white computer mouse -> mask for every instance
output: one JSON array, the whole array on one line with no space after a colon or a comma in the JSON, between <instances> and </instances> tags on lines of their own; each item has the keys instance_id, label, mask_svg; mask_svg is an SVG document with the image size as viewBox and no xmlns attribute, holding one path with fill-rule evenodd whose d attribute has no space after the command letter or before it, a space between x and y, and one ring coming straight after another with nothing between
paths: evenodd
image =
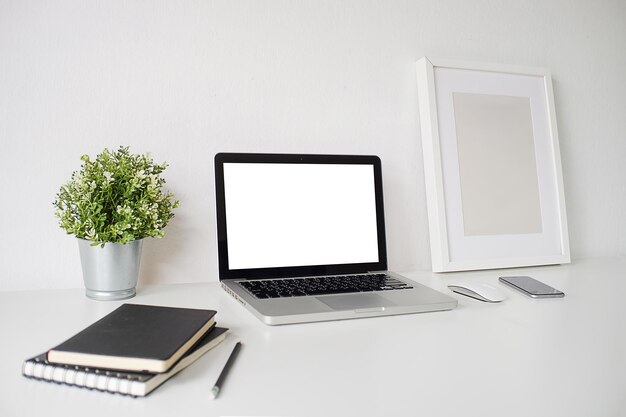
<instances>
[{"instance_id":1,"label":"white computer mouse","mask_svg":"<svg viewBox=\"0 0 626 417\"><path fill-rule=\"evenodd\" d=\"M482 282L465 282L461 283L455 284L447 286L452 290L457 293L483 301L495 303L503 301L507 298L501 290L492 285Z\"/></svg>"}]
</instances>

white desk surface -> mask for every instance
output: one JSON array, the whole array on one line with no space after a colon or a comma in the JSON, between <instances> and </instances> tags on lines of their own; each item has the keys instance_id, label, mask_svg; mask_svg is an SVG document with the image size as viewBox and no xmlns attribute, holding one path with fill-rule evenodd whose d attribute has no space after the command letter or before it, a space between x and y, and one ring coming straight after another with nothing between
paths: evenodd
<instances>
[{"instance_id":1,"label":"white desk surface","mask_svg":"<svg viewBox=\"0 0 626 417\"><path fill-rule=\"evenodd\" d=\"M22 361L54 346L119 306L122 302L99 302L88 300L80 289L13 292L0 292L0 326L2 359L0 363L0 415L4 417L41 415L98 416L368 416L626 416L626 258L609 258L575 261L572 265L444 274L418 273L405 275L448 294L447 285L468 279L497 284L498 275L530 275L567 293L564 299L532 299L502 286L509 299L500 304L488 304L455 294L460 304L454 311L354 320L270 327L261 323L214 283L146 286L140 288L137 296L127 302L216 309L218 324L230 328L245 344L217 400L208 399L211 383L203 373L210 365L206 356L144 398L134 398L31 380L21 376Z\"/></svg>"}]
</instances>

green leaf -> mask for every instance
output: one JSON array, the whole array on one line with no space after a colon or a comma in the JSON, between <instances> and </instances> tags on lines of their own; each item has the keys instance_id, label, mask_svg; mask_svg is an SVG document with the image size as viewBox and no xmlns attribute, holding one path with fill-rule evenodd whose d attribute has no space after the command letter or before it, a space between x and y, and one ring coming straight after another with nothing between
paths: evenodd
<instances>
[{"instance_id":1,"label":"green leaf","mask_svg":"<svg viewBox=\"0 0 626 417\"><path fill-rule=\"evenodd\" d=\"M128 146L120 146L115 152L105 149L93 160L87 155L81 156L82 165L80 170L72 173L70 181L62 185L53 204L55 210L54 214L59 220L59 226L68 233L81 238L93 239L93 244L102 246L107 242L126 243L133 240L151 236L161 237L165 234L163 230L174 216L173 210L180 206L180 201L176 200L172 193L162 188L166 180L159 175L167 168L167 163L156 164L148 154L140 155L131 153Z\"/></svg>"}]
</instances>

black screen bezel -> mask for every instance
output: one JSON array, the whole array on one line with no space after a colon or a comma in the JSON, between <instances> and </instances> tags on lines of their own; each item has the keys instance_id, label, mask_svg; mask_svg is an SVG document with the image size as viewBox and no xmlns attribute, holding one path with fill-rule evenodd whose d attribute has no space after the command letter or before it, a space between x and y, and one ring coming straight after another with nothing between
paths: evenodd
<instances>
[{"instance_id":1,"label":"black screen bezel","mask_svg":"<svg viewBox=\"0 0 626 417\"><path fill-rule=\"evenodd\" d=\"M382 271L387 270L387 261L384 216L381 162L379 157L367 155L326 155L304 154L271 154L249 153L217 153L214 158L215 172L217 235L219 274L219 280L230 279L259 279L360 273L371 271ZM319 265L315 265L292 267L284 267L233 269L229 269L224 179L224 163L227 163L330 164L344 164L373 165L374 173L375 199L377 224L378 246L378 262L366 263Z\"/></svg>"}]
</instances>

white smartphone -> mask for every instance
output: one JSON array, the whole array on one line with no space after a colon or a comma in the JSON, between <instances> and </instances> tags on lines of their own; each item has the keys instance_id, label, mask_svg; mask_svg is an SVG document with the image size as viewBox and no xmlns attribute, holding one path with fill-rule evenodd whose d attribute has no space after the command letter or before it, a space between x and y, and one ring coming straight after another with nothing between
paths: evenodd
<instances>
[{"instance_id":1,"label":"white smartphone","mask_svg":"<svg viewBox=\"0 0 626 417\"><path fill-rule=\"evenodd\" d=\"M499 277L499 281L533 298L547 298L564 297L565 294L561 291L528 276L505 276Z\"/></svg>"}]
</instances>

